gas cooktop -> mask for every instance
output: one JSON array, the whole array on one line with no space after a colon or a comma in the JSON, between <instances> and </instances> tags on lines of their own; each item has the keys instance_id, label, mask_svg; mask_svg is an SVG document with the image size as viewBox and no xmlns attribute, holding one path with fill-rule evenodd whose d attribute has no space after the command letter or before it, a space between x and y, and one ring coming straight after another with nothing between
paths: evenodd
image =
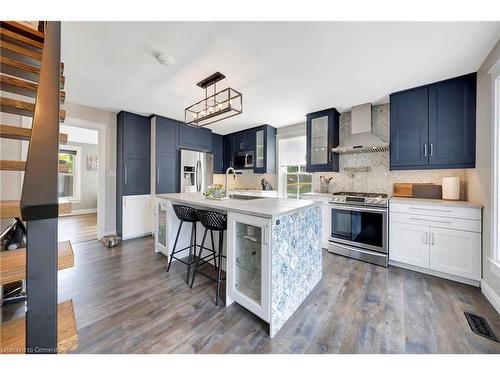
<instances>
[{"instance_id":1,"label":"gas cooktop","mask_svg":"<svg viewBox=\"0 0 500 375\"><path fill-rule=\"evenodd\" d=\"M388 203L387 194L383 193L374 193L352 192L338 192L331 194L334 196L328 201L331 203L335 203L355 205L387 207Z\"/></svg>"}]
</instances>

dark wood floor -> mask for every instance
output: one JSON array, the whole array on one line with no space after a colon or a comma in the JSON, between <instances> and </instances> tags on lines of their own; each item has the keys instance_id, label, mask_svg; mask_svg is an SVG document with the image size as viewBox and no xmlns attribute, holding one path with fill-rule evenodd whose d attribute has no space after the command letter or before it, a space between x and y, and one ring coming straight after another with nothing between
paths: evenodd
<instances>
[{"instance_id":1,"label":"dark wood floor","mask_svg":"<svg viewBox=\"0 0 500 375\"><path fill-rule=\"evenodd\" d=\"M94 214L88 214L68 216L59 217L58 222L58 240L63 241L70 240L72 244L97 239L97 214L93 213Z\"/></svg>"},{"instance_id":2,"label":"dark wood floor","mask_svg":"<svg viewBox=\"0 0 500 375\"><path fill-rule=\"evenodd\" d=\"M175 264L167 275L165 257L154 252L152 238L125 241L120 247L107 249L95 240L75 245L75 268L59 272L60 300L73 299L76 310L80 353L500 353L500 345L472 333L463 315L463 311L471 311L486 317L500 337L500 317L477 288L393 267L386 269L324 252L323 279L290 320L272 340L267 336L267 325L238 305L216 307L213 302L215 286L203 277L198 278L192 291L185 283L185 265Z\"/></svg>"}]
</instances>

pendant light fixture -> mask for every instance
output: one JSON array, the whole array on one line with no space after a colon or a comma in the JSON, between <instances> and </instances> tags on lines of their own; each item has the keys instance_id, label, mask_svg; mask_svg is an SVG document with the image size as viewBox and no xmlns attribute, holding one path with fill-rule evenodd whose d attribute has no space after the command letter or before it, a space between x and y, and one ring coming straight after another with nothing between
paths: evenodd
<instances>
[{"instance_id":1,"label":"pendant light fixture","mask_svg":"<svg viewBox=\"0 0 500 375\"><path fill-rule=\"evenodd\" d=\"M196 84L205 90L205 99L202 100L190 106L185 109L185 124L195 126L202 127L212 123L238 115L242 113L242 94L235 90L229 87L217 92L216 84L226 77L222 73L217 72Z\"/></svg>"}]
</instances>

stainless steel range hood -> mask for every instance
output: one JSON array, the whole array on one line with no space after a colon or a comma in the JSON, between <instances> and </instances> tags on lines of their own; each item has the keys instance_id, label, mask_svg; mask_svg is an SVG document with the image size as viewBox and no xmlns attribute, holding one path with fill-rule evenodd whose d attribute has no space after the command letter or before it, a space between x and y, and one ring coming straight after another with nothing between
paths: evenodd
<instances>
[{"instance_id":1,"label":"stainless steel range hood","mask_svg":"<svg viewBox=\"0 0 500 375\"><path fill-rule=\"evenodd\" d=\"M346 138L340 140L340 145L332 150L332 152L340 154L367 153L372 152L389 151L389 144L383 141L372 133L371 120L371 104L369 103L364 104L352 107L351 118L351 135Z\"/></svg>"}]
</instances>

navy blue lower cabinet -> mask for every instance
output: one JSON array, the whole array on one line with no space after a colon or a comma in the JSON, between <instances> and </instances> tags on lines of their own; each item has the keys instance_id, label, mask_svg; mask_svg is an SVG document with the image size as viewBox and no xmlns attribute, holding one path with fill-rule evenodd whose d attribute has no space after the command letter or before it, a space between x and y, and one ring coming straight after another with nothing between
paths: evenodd
<instances>
[{"instance_id":1,"label":"navy blue lower cabinet","mask_svg":"<svg viewBox=\"0 0 500 375\"><path fill-rule=\"evenodd\" d=\"M390 163L391 169L408 169L428 164L429 153L428 146L428 87L424 87L416 89L410 90L390 95Z\"/></svg>"},{"instance_id":2,"label":"navy blue lower cabinet","mask_svg":"<svg viewBox=\"0 0 500 375\"><path fill-rule=\"evenodd\" d=\"M460 168L475 168L475 148L476 130L475 126L476 112L476 73L429 86L429 165L434 166L442 166L448 168L452 166Z\"/></svg>"},{"instance_id":3,"label":"navy blue lower cabinet","mask_svg":"<svg viewBox=\"0 0 500 375\"><path fill-rule=\"evenodd\" d=\"M180 187L179 161L179 155L177 151L177 144L179 125L178 121L162 117L156 116L152 118L152 122L155 122L156 134L156 159L155 182L155 190L156 194L174 193L179 192Z\"/></svg>"},{"instance_id":4,"label":"navy blue lower cabinet","mask_svg":"<svg viewBox=\"0 0 500 375\"><path fill-rule=\"evenodd\" d=\"M224 155L223 140L223 136L218 134L212 133L212 142L213 164L213 169L214 173L224 173Z\"/></svg>"},{"instance_id":5,"label":"navy blue lower cabinet","mask_svg":"<svg viewBox=\"0 0 500 375\"><path fill-rule=\"evenodd\" d=\"M328 109L312 113L306 115L306 172L324 172L328 171L339 172L339 155L332 152L332 149L339 145L339 125L340 113L334 108Z\"/></svg>"},{"instance_id":6,"label":"navy blue lower cabinet","mask_svg":"<svg viewBox=\"0 0 500 375\"><path fill-rule=\"evenodd\" d=\"M475 168L476 134L476 72L463 76L391 94L390 99L390 170L396 170L466 168Z\"/></svg>"}]
</instances>

